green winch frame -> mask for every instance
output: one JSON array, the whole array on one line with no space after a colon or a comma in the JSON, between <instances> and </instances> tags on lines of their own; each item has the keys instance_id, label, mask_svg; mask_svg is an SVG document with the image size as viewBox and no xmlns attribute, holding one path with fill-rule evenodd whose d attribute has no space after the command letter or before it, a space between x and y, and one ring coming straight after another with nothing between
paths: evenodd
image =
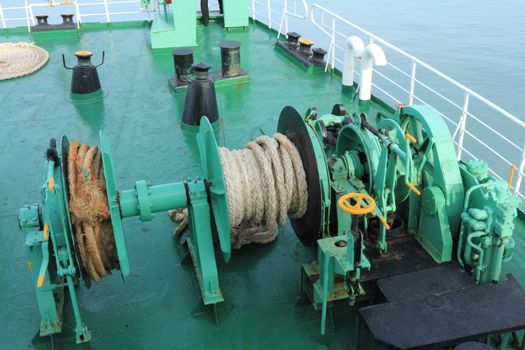
<instances>
[{"instance_id":1,"label":"green winch frame","mask_svg":"<svg viewBox=\"0 0 525 350\"><path fill-rule=\"evenodd\" d=\"M318 261L313 264L304 264L303 269L307 276L318 270L319 277L313 285L313 305L321 309L321 334L325 334L328 303L346 298L352 306L364 292L359 282L361 269L370 269L370 262L364 254L363 232L353 232L352 221L363 217L365 231L373 217L378 218L379 232L375 247L382 254L389 250L386 239L391 216L398 212L405 218L407 232L415 237L436 263L452 262L455 242L458 262L468 270L473 270L476 284L499 281L502 263L510 259L514 245L512 234L520 200L510 192L510 187L505 182L488 176L488 167L484 161L474 160L464 163L458 162L451 134L443 118L432 107L417 105L400 107L391 119L378 113L374 126L369 123L365 113L348 116L343 108L340 114L336 104L332 113L318 118L309 110L304 118L316 133L316 139L323 146L329 171L332 203L337 232L331 232L318 240ZM350 215L336 204L348 193L369 197L370 201L363 200L363 206L375 201L375 206L369 215ZM331 142L328 133L330 128L336 132L336 142ZM343 291L335 282L337 274L343 281Z\"/></svg>"},{"instance_id":2,"label":"green winch frame","mask_svg":"<svg viewBox=\"0 0 525 350\"><path fill-rule=\"evenodd\" d=\"M223 259L227 263L231 257L230 230L226 190L216 141L212 127L207 118L203 117L197 138L202 170L205 178L152 186L143 180L137 181L134 189L118 191L108 138L101 131L100 136L100 148L106 185L106 190L121 275L124 281L131 274L121 219L138 216L142 222L152 220L153 213L178 208L188 208L189 224L189 236L187 240L205 305L211 305L224 301L219 285L212 231L217 232ZM19 213L19 221L21 229L25 233L28 261L36 291L41 319L40 336L62 332L62 308L64 301L64 287L68 288L76 324L75 329L77 343L89 341L92 335L81 320L75 288L81 277L89 284L90 278L82 271L77 257L72 224L68 209L67 166L68 139L63 136L60 157L53 139L49 148L45 184L42 188L42 203L22 208Z\"/></svg>"},{"instance_id":3,"label":"green winch frame","mask_svg":"<svg viewBox=\"0 0 525 350\"><path fill-rule=\"evenodd\" d=\"M359 282L362 269L370 269L371 264L364 252L363 226L365 233L372 220L377 220L379 229L376 247L381 254L388 251L387 237L394 214L403 216L408 232L416 238L438 264L455 259L473 274L477 284L499 280L502 263L510 259L514 243L512 235L519 199L509 191L506 183L488 176L487 163L478 160L462 163L457 161L453 141L448 128L438 112L427 106L401 106L391 118L378 114L373 126L365 113L349 115L343 110L312 119L310 112L305 119L293 107L285 107L281 112L277 130L287 136L295 145L302 159L308 185L308 213L301 218L289 219L299 239L306 245L317 244L319 278L313 285L313 304L322 310L321 333L325 334L327 309L330 302L345 299L353 305L364 292ZM138 216L142 221L152 220L153 213L180 208L188 208L188 245L205 305L214 305L224 300L219 284L214 243L218 243L224 262L228 262L231 255L229 213L226 188L216 139L208 119L203 116L197 137L202 178L153 186L142 180L136 182L134 189L118 191L108 138L100 132L100 143L107 196L122 279L129 277L130 269L121 219ZM91 335L81 318L75 288L81 278L89 284L89 278L82 270L76 250L72 224L68 209L67 166L68 139L63 137L59 155L54 142L50 145L41 203L21 208L19 215L20 227L24 233L29 266L36 292L41 319L40 335L48 335L61 332L64 289L68 289L76 324L76 342L90 341ZM350 214L337 204L350 193L365 198L356 203L371 208L366 214ZM342 294L336 285L336 276L344 280ZM311 264L303 264L303 270L308 274L313 268ZM335 141L328 136L332 131ZM213 239L215 231L218 242Z\"/></svg>"}]
</instances>

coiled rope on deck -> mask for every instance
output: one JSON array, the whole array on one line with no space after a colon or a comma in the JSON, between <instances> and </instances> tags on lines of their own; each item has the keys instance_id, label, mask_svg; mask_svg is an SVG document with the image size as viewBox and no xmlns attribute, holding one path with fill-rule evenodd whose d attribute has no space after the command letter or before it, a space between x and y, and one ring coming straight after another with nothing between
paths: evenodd
<instances>
[{"instance_id":1,"label":"coiled rope on deck","mask_svg":"<svg viewBox=\"0 0 525 350\"><path fill-rule=\"evenodd\" d=\"M251 243L268 243L274 241L278 234L278 228L285 223L287 214L293 218L301 218L307 211L308 197L306 176L300 155L294 144L284 134L276 133L273 138L266 136L261 136L254 141L250 142L241 150L231 150L221 147L219 151L228 195L229 217L231 229L231 244L234 249L238 249L244 245ZM170 215L173 220L180 223L175 232L176 236L187 226L187 211L175 210Z\"/></svg>"},{"instance_id":2,"label":"coiled rope on deck","mask_svg":"<svg viewBox=\"0 0 525 350\"><path fill-rule=\"evenodd\" d=\"M86 144L81 144L77 141L71 141L69 149L68 160L69 209L75 233L75 237L82 264L85 270L93 280L98 281L103 277L111 273L112 269L119 267L105 188L105 180L102 165L101 153L96 145L91 147Z\"/></svg>"},{"instance_id":3,"label":"coiled rope on deck","mask_svg":"<svg viewBox=\"0 0 525 350\"><path fill-rule=\"evenodd\" d=\"M24 42L17 43L0 43L0 80L5 80L23 76L33 73L45 65L49 59L49 55L47 51L30 43Z\"/></svg>"}]
</instances>

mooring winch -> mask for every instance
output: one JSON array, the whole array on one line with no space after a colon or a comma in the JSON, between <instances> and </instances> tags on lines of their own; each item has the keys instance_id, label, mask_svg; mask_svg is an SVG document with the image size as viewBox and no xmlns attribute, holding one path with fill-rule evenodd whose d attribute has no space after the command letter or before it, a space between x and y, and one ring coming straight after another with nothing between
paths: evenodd
<instances>
[{"instance_id":1,"label":"mooring winch","mask_svg":"<svg viewBox=\"0 0 525 350\"><path fill-rule=\"evenodd\" d=\"M352 305L366 296L368 282L377 280L385 272L376 268L402 247L426 257L406 263L403 257L389 262L398 269L390 274L398 274L456 260L470 272L478 285L500 280L501 264L511 258L513 244L512 235L519 199L509 191L506 183L487 176L487 164L480 159L458 164L452 139L444 120L430 106L401 106L391 118L379 114L372 121L366 113L348 113L343 105L336 105L330 114L319 116L312 108L304 119L292 106L282 109L275 137L263 136L246 145L246 149L234 151L219 148L209 121L203 116L197 137L202 177L178 182L154 186L143 180L137 181L134 189L118 191L108 139L101 132L99 147L84 145L63 137L59 148L53 139L47 152L47 168L41 203L21 208L19 216L20 226L26 236L26 247L41 316L40 335L46 335L61 332L64 289L68 289L75 317L77 342L89 341L90 335L80 316L75 287L82 278L89 286L90 280L98 280L115 268L120 270L124 280L130 275L130 269L121 219L137 216L143 221L152 220L153 213L187 207L188 236L187 240L205 305L214 305L224 300L219 284L214 247L216 242L225 263L230 259L231 250L252 242L266 243L274 240L287 215L298 237L305 245L318 245L318 260L302 265L308 286L305 290L315 307L322 309L321 333L325 333L327 308L344 299ZM251 191L252 184L261 191Z\"/></svg>"}]
</instances>

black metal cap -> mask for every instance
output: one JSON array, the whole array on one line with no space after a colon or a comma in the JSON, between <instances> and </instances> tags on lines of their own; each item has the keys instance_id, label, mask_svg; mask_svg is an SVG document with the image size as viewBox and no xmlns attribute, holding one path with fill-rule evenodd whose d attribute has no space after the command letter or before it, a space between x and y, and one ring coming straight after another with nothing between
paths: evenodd
<instances>
[{"instance_id":1,"label":"black metal cap","mask_svg":"<svg viewBox=\"0 0 525 350\"><path fill-rule=\"evenodd\" d=\"M224 41L220 43L221 50L222 49L230 50L239 49L240 47L240 42L238 41Z\"/></svg>"},{"instance_id":2,"label":"black metal cap","mask_svg":"<svg viewBox=\"0 0 525 350\"><path fill-rule=\"evenodd\" d=\"M311 55L311 47L313 46L314 42L310 40L306 39L303 39L299 40L299 49L301 54L305 56L307 56Z\"/></svg>"},{"instance_id":3,"label":"black metal cap","mask_svg":"<svg viewBox=\"0 0 525 350\"><path fill-rule=\"evenodd\" d=\"M294 48L298 47L299 45L298 41L301 35L299 33L293 32L288 32L287 34L287 38L286 45L287 45Z\"/></svg>"},{"instance_id":4,"label":"black metal cap","mask_svg":"<svg viewBox=\"0 0 525 350\"><path fill-rule=\"evenodd\" d=\"M195 76L196 80L207 80L208 78L208 72L211 67L211 66L205 63L201 62L202 63L195 64L192 66Z\"/></svg>"},{"instance_id":5,"label":"black metal cap","mask_svg":"<svg viewBox=\"0 0 525 350\"><path fill-rule=\"evenodd\" d=\"M174 50L173 48L172 55L175 56L184 56L193 55L193 49L191 48L175 48Z\"/></svg>"},{"instance_id":6,"label":"black metal cap","mask_svg":"<svg viewBox=\"0 0 525 350\"><path fill-rule=\"evenodd\" d=\"M74 14L68 13L64 13L66 14L61 14L61 16L63 20L63 24L69 24L73 23L73 20Z\"/></svg>"},{"instance_id":7,"label":"black metal cap","mask_svg":"<svg viewBox=\"0 0 525 350\"><path fill-rule=\"evenodd\" d=\"M35 17L37 20L37 25L48 25L48 15L36 15Z\"/></svg>"},{"instance_id":8,"label":"black metal cap","mask_svg":"<svg viewBox=\"0 0 525 350\"><path fill-rule=\"evenodd\" d=\"M298 40L301 36L299 33L295 32L289 32L287 33L288 41L292 41L297 42Z\"/></svg>"},{"instance_id":9,"label":"black metal cap","mask_svg":"<svg viewBox=\"0 0 525 350\"><path fill-rule=\"evenodd\" d=\"M327 51L321 48L315 48L312 50L313 54L312 61L315 63L322 63L324 60L324 56L326 55Z\"/></svg>"},{"instance_id":10,"label":"black metal cap","mask_svg":"<svg viewBox=\"0 0 525 350\"><path fill-rule=\"evenodd\" d=\"M86 50L80 50L75 52L75 56L80 59L88 59L92 57L93 55L94 54L90 51Z\"/></svg>"}]
</instances>

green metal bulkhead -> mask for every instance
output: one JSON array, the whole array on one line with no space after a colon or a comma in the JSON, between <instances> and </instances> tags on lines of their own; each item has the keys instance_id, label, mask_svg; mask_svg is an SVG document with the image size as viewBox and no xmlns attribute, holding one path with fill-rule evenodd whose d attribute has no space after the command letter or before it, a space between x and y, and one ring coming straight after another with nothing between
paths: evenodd
<instances>
[{"instance_id":1,"label":"green metal bulkhead","mask_svg":"<svg viewBox=\"0 0 525 350\"><path fill-rule=\"evenodd\" d=\"M166 4L155 16L150 31L151 45L153 50L158 49L181 47L190 47L197 46L196 36L197 32L196 1L183 1L177 0L172 2L172 14L168 13L166 9Z\"/></svg>"},{"instance_id":2,"label":"green metal bulkhead","mask_svg":"<svg viewBox=\"0 0 525 350\"><path fill-rule=\"evenodd\" d=\"M223 11L224 27L227 28L244 27L248 27L249 21L249 12L248 0L223 0Z\"/></svg>"}]
</instances>

